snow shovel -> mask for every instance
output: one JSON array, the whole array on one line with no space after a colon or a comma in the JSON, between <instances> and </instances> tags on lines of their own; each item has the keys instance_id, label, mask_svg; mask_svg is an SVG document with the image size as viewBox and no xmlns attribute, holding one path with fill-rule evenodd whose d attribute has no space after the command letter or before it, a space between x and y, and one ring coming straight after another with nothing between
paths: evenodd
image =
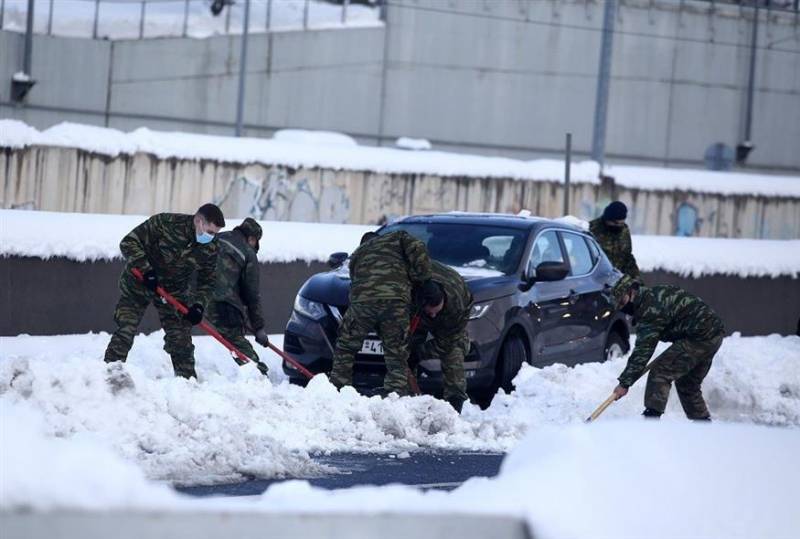
<instances>
[{"instance_id":1,"label":"snow shovel","mask_svg":"<svg viewBox=\"0 0 800 539\"><path fill-rule=\"evenodd\" d=\"M213 326L203 319L198 325L202 329L221 343L224 347L228 349L233 357L246 362L253 362L253 360L244 354L237 348L220 334ZM171 305L181 314L186 314L188 311L187 307L171 295L162 286L157 286L156 292L161 298L163 302ZM313 378L313 374L297 361L271 343L269 343L269 347L277 354L310 379ZM131 272L139 282L143 282L144 278L142 272L137 268L132 268Z\"/></svg>"},{"instance_id":2,"label":"snow shovel","mask_svg":"<svg viewBox=\"0 0 800 539\"><path fill-rule=\"evenodd\" d=\"M595 410L585 421L585 423L590 423L596 420L616 399L613 391L612 394L599 406ZM641 375L634 382L646 374L658 359L656 358L647 365Z\"/></svg>"}]
</instances>

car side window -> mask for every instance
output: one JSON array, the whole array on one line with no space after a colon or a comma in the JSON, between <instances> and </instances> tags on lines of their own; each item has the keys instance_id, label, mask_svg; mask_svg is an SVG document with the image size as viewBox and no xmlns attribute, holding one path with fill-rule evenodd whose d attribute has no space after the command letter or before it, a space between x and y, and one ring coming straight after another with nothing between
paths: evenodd
<instances>
[{"instance_id":1,"label":"car side window","mask_svg":"<svg viewBox=\"0 0 800 539\"><path fill-rule=\"evenodd\" d=\"M589 248L591 254L593 266L600 260L600 251L598 246L595 241L589 238L584 236L584 241L588 244Z\"/></svg>"},{"instance_id":2,"label":"car side window","mask_svg":"<svg viewBox=\"0 0 800 539\"><path fill-rule=\"evenodd\" d=\"M557 262L564 263L563 255L561 250L556 232L552 230L548 230L539 235L534 244L531 256L531 264L534 269L542 262Z\"/></svg>"},{"instance_id":3,"label":"car side window","mask_svg":"<svg viewBox=\"0 0 800 539\"><path fill-rule=\"evenodd\" d=\"M590 272L594 266L594 261L588 246L581 235L566 232L562 232L562 238L570 261L571 269L570 276L577 276L584 275Z\"/></svg>"}]
</instances>

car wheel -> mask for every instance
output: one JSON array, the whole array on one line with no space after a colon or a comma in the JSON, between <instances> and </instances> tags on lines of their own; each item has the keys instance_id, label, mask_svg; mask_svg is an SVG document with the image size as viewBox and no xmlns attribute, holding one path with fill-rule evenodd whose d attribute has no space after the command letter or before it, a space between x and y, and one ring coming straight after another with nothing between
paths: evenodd
<instances>
[{"instance_id":1,"label":"car wheel","mask_svg":"<svg viewBox=\"0 0 800 539\"><path fill-rule=\"evenodd\" d=\"M624 356L627 353L629 346L619 334L615 332L611 332L608 336L605 348L603 362L611 360Z\"/></svg>"},{"instance_id":2,"label":"car wheel","mask_svg":"<svg viewBox=\"0 0 800 539\"><path fill-rule=\"evenodd\" d=\"M513 388L513 379L519 371L523 363L527 361L527 353L525 344L522 338L516 335L511 335L506 339L501 352L500 363L498 367L497 378L497 385L509 393Z\"/></svg>"}]
</instances>

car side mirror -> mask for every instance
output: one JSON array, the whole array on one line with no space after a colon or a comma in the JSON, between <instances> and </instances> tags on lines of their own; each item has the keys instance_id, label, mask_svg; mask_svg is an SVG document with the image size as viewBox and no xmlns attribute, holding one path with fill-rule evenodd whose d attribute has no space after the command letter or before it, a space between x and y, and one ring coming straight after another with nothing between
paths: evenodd
<instances>
[{"instance_id":1,"label":"car side mirror","mask_svg":"<svg viewBox=\"0 0 800 539\"><path fill-rule=\"evenodd\" d=\"M562 280L569 274L569 267L563 262L541 262L536 268L536 280L541 281L557 281Z\"/></svg>"},{"instance_id":2,"label":"car side mirror","mask_svg":"<svg viewBox=\"0 0 800 539\"><path fill-rule=\"evenodd\" d=\"M341 266L347 259L349 255L345 252L335 252L330 255L328 259L327 264L331 269L335 269Z\"/></svg>"}]
</instances>

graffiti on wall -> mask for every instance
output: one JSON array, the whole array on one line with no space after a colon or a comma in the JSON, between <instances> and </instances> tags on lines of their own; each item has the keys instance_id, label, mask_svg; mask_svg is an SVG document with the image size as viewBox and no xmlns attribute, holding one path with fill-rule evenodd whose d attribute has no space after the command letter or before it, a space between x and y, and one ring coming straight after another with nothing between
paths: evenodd
<instances>
[{"instance_id":1,"label":"graffiti on wall","mask_svg":"<svg viewBox=\"0 0 800 539\"><path fill-rule=\"evenodd\" d=\"M350 212L350 202L345 189L329 180L333 177L325 178L327 172L323 172L318 180L295 174L291 169L272 167L262 179L245 176L235 176L226 187L224 193L216 202L226 214L236 217L251 217L262 220L344 223L348 220Z\"/></svg>"}]
</instances>

